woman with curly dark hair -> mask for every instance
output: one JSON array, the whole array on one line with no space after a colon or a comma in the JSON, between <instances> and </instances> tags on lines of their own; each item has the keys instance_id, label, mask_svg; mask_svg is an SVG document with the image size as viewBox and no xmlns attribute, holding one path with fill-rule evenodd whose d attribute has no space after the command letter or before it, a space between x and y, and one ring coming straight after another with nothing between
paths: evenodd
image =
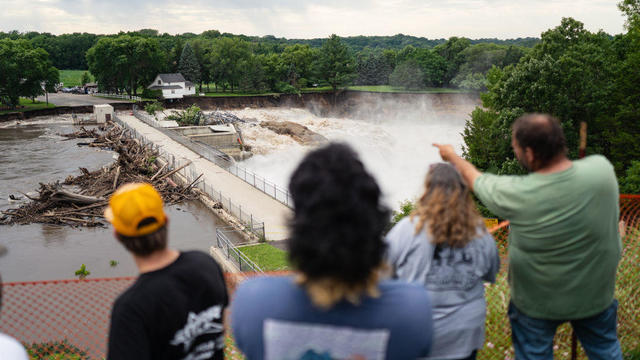
<instances>
[{"instance_id":1,"label":"woman with curly dark hair","mask_svg":"<svg viewBox=\"0 0 640 360\"><path fill-rule=\"evenodd\" d=\"M331 144L308 154L292 175L289 188L294 201L294 214L290 224L289 259L295 271L291 277L265 277L248 280L239 287L232 305L232 328L237 345L249 359L413 359L427 355L430 349L432 328L431 305L426 291L420 286L394 281L379 281L386 249L382 234L389 220L389 212L381 203L381 192L375 180L366 170L356 154L349 146L342 144Z\"/></svg>"},{"instance_id":2,"label":"woman with curly dark hair","mask_svg":"<svg viewBox=\"0 0 640 360\"><path fill-rule=\"evenodd\" d=\"M493 238L484 227L468 188L455 168L448 164L441 163L432 166L426 178L424 193L417 203L414 212L408 217L400 221L387 235L388 250L387 257L392 266L395 277L423 285L429 292L433 303L434 341L430 359L475 359L476 353L483 346L486 305L484 298L484 281L494 282L499 266L498 252Z\"/></svg>"}]
</instances>

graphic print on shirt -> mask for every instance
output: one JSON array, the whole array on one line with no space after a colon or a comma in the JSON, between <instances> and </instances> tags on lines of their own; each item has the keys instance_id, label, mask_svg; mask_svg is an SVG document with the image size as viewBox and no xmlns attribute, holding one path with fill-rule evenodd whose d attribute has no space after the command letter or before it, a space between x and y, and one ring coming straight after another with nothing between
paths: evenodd
<instances>
[{"instance_id":1,"label":"graphic print on shirt","mask_svg":"<svg viewBox=\"0 0 640 360\"><path fill-rule=\"evenodd\" d=\"M473 251L470 247L462 248L454 248L442 246L435 247L431 266L427 275L427 288L434 291L451 290L469 290L480 280L474 269L474 260Z\"/></svg>"},{"instance_id":2,"label":"graphic print on shirt","mask_svg":"<svg viewBox=\"0 0 640 360\"><path fill-rule=\"evenodd\" d=\"M197 314L189 312L185 326L176 332L173 339L170 344L175 346L182 345L185 353L190 349L192 344L199 336L207 334L218 334L217 341L210 341L199 345L184 359L199 358L209 358L204 356L205 353L212 355L215 349L222 348L224 343L223 334L224 328L222 324L222 306L215 305Z\"/></svg>"},{"instance_id":3,"label":"graphic print on shirt","mask_svg":"<svg viewBox=\"0 0 640 360\"><path fill-rule=\"evenodd\" d=\"M390 333L388 329L360 329L328 325L290 322L270 319L266 319L263 327L264 353L266 360L335 360L339 359L350 360L380 360L385 358Z\"/></svg>"}]
</instances>

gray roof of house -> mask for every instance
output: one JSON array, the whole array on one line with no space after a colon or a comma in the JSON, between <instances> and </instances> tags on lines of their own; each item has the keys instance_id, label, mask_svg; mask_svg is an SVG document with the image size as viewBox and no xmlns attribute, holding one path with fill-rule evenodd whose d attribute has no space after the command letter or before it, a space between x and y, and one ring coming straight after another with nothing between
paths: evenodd
<instances>
[{"instance_id":1,"label":"gray roof of house","mask_svg":"<svg viewBox=\"0 0 640 360\"><path fill-rule=\"evenodd\" d=\"M179 85L154 85L150 87L148 87L148 89L153 90L164 90L179 89L183 89L183 87Z\"/></svg>"},{"instance_id":2,"label":"gray roof of house","mask_svg":"<svg viewBox=\"0 0 640 360\"><path fill-rule=\"evenodd\" d=\"M194 86L194 84L192 82L188 81L186 81L185 85L188 86Z\"/></svg>"},{"instance_id":3,"label":"gray roof of house","mask_svg":"<svg viewBox=\"0 0 640 360\"><path fill-rule=\"evenodd\" d=\"M171 73L167 74L160 74L158 75L162 81L163 82L167 82L171 83L176 82L184 82L186 81L182 74L180 73Z\"/></svg>"}]
</instances>

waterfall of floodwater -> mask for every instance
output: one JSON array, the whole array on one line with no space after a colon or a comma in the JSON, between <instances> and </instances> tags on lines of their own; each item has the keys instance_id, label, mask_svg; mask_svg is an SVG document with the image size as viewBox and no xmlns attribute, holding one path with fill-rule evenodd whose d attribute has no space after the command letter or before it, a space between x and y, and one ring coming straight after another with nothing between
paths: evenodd
<instances>
[{"instance_id":1,"label":"waterfall of floodwater","mask_svg":"<svg viewBox=\"0 0 640 360\"><path fill-rule=\"evenodd\" d=\"M254 156L242 162L242 165L271 181L286 188L291 174L301 159L313 147L300 145L289 136L277 134L256 124L262 121L288 121L300 124L332 141L347 142L358 152L367 169L375 176L384 193L386 203L395 210L401 201L418 197L423 190L424 177L430 164L440 161L437 149L432 146L433 142L452 144L460 153L463 143L461 134L466 120L476 104L467 103L445 112L431 111L423 106L402 116L372 119L362 118L342 118L320 117L305 109L284 108L250 109L231 111L242 119L254 119L258 122L247 122L241 126L245 143L252 146Z\"/></svg>"}]
</instances>

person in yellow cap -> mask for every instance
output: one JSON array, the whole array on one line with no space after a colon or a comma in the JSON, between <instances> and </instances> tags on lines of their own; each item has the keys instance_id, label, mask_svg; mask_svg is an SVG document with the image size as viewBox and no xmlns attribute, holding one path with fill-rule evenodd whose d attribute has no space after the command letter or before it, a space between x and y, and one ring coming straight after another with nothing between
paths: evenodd
<instances>
[{"instance_id":1,"label":"person in yellow cap","mask_svg":"<svg viewBox=\"0 0 640 360\"><path fill-rule=\"evenodd\" d=\"M223 310L228 304L228 296L222 271L217 263L208 255L198 251L180 252L167 246L167 219L160 194L148 183L132 183L121 186L111 197L104 216L114 227L116 239L131 253L141 274L134 284L117 298L112 310L108 346L108 359L223 359L224 341Z\"/></svg>"}]
</instances>

